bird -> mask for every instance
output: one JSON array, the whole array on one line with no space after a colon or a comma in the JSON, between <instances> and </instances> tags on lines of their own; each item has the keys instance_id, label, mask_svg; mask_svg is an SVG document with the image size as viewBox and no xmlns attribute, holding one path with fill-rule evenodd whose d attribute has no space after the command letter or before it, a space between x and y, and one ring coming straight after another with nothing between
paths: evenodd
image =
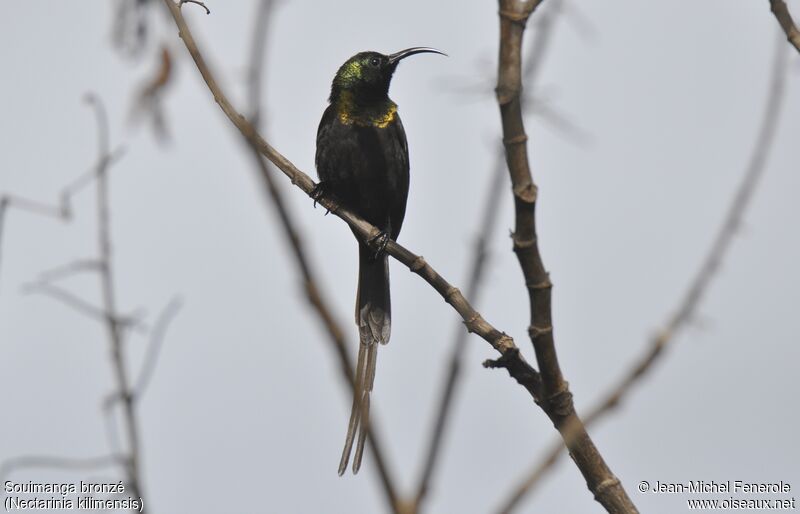
<instances>
[{"instance_id":1,"label":"bird","mask_svg":"<svg viewBox=\"0 0 800 514\"><path fill-rule=\"evenodd\" d=\"M384 251L389 239L396 240L399 235L405 214L409 188L409 160L406 134L395 104L388 96L390 83L400 61L410 56L423 53L447 54L430 47L412 47L388 55L372 51L359 52L343 63L332 81L328 105L323 114L317 131L315 164L320 181L311 192L315 202L324 196L334 199L379 229L379 235L365 242L353 231L358 241L359 268L355 310L355 319L359 334L359 346L354 379L354 394L345 442L338 470L340 476L345 473L355 441L352 470L355 475L360 469L369 422L370 394L373 388L379 344L389 343L391 328L391 306L388 262Z\"/></svg>"}]
</instances>

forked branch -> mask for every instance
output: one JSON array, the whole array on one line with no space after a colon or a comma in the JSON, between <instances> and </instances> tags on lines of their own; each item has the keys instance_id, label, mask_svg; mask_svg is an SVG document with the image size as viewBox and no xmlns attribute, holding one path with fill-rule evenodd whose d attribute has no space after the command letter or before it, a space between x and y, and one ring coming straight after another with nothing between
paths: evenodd
<instances>
[{"instance_id":1,"label":"forked branch","mask_svg":"<svg viewBox=\"0 0 800 514\"><path fill-rule=\"evenodd\" d=\"M562 374L555 347L552 320L551 297L552 284L540 256L536 231L535 208L538 193L529 165L521 103L522 77L521 64L523 34L529 17L542 0L520 2L513 0L500 0L500 41L497 94L501 117L507 164L511 178L515 207L515 228L512 236L514 252L517 256L528 292L530 307L530 325L528 329L541 373L542 391L540 405L557 428L594 497L609 513L630 513L638 512L620 482L611 471L591 439L576 412L568 385Z\"/></svg>"}]
</instances>

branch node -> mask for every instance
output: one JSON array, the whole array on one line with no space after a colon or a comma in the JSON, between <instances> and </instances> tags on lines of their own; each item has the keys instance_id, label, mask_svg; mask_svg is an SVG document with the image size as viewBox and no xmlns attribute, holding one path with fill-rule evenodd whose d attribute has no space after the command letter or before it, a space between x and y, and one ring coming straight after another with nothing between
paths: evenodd
<instances>
[{"instance_id":1,"label":"branch node","mask_svg":"<svg viewBox=\"0 0 800 514\"><path fill-rule=\"evenodd\" d=\"M566 417L574 412L573 396L568 387L568 383L564 381L564 387L563 389L552 394L547 398L548 405L551 411L562 417Z\"/></svg>"},{"instance_id":2,"label":"branch node","mask_svg":"<svg viewBox=\"0 0 800 514\"><path fill-rule=\"evenodd\" d=\"M500 17L505 19L511 22L519 25L524 28L531 13L531 11L526 9L526 10L522 12L518 12L504 9L500 9L498 12Z\"/></svg>"},{"instance_id":3,"label":"branch node","mask_svg":"<svg viewBox=\"0 0 800 514\"><path fill-rule=\"evenodd\" d=\"M533 204L536 202L538 194L538 187L532 182L526 181L513 187L513 193L516 199L521 202L527 204Z\"/></svg>"},{"instance_id":4,"label":"branch node","mask_svg":"<svg viewBox=\"0 0 800 514\"><path fill-rule=\"evenodd\" d=\"M546 334L550 334L554 331L552 325L541 326L530 325L528 328L528 332L530 337L533 342L538 338Z\"/></svg>"},{"instance_id":5,"label":"branch node","mask_svg":"<svg viewBox=\"0 0 800 514\"><path fill-rule=\"evenodd\" d=\"M501 358L498 359L498 362L504 358L508 352L518 352L519 351L514 342L512 338L506 334L507 333L502 332L495 342L491 342L494 348L501 353Z\"/></svg>"},{"instance_id":6,"label":"branch node","mask_svg":"<svg viewBox=\"0 0 800 514\"><path fill-rule=\"evenodd\" d=\"M549 278L549 273L543 281L539 282L526 281L526 288L534 290L543 290L552 289L553 285Z\"/></svg>"},{"instance_id":7,"label":"branch node","mask_svg":"<svg viewBox=\"0 0 800 514\"><path fill-rule=\"evenodd\" d=\"M532 395L535 402L539 405L540 399L540 393L542 382L540 374L525 361L520 354L519 348L515 346L512 339L503 332L495 347L503 354L497 359L488 359L483 362L483 367L489 369L497 369L502 368L506 369L511 377L519 384L526 388Z\"/></svg>"},{"instance_id":8,"label":"branch node","mask_svg":"<svg viewBox=\"0 0 800 514\"><path fill-rule=\"evenodd\" d=\"M594 489L594 495L595 499L599 501L601 496L605 495L610 489L620 486L620 480L615 476L610 477L612 478L608 478L599 483Z\"/></svg>"},{"instance_id":9,"label":"branch node","mask_svg":"<svg viewBox=\"0 0 800 514\"><path fill-rule=\"evenodd\" d=\"M445 301L449 304L453 305L453 297L461 295L460 290L456 287L451 286L446 292L444 296L445 296Z\"/></svg>"},{"instance_id":10,"label":"branch node","mask_svg":"<svg viewBox=\"0 0 800 514\"><path fill-rule=\"evenodd\" d=\"M537 240L538 239L534 236L528 239L524 239L516 233L512 232L510 236L513 242L513 251L518 252L531 249L535 247Z\"/></svg>"},{"instance_id":11,"label":"branch node","mask_svg":"<svg viewBox=\"0 0 800 514\"><path fill-rule=\"evenodd\" d=\"M514 145L523 144L528 141L528 136L524 132L516 136L509 138L504 138L503 143L506 147Z\"/></svg>"},{"instance_id":12,"label":"branch node","mask_svg":"<svg viewBox=\"0 0 800 514\"><path fill-rule=\"evenodd\" d=\"M476 326L480 320L482 322L482 318L479 313L475 312L471 317L463 322L466 328L469 333L476 333Z\"/></svg>"},{"instance_id":13,"label":"branch node","mask_svg":"<svg viewBox=\"0 0 800 514\"><path fill-rule=\"evenodd\" d=\"M491 369L509 368L511 361L519 358L519 349L515 347L508 349L502 353L500 357L496 359L487 359L482 364L484 368ZM498 348L503 338L507 338L507 335L503 334L496 344Z\"/></svg>"},{"instance_id":14,"label":"branch node","mask_svg":"<svg viewBox=\"0 0 800 514\"><path fill-rule=\"evenodd\" d=\"M409 267L410 270L415 273L418 273L425 267L426 263L422 255L416 257Z\"/></svg>"},{"instance_id":15,"label":"branch node","mask_svg":"<svg viewBox=\"0 0 800 514\"><path fill-rule=\"evenodd\" d=\"M521 89L521 86L516 87L512 87L505 85L498 85L495 89L495 94L497 99L500 106L504 106L512 102L514 99L519 97Z\"/></svg>"}]
</instances>

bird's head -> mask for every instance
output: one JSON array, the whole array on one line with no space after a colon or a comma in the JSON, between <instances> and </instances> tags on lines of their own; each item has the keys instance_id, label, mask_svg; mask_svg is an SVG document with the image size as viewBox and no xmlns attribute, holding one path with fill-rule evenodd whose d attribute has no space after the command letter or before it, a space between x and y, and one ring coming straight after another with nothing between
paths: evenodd
<instances>
[{"instance_id":1,"label":"bird's head","mask_svg":"<svg viewBox=\"0 0 800 514\"><path fill-rule=\"evenodd\" d=\"M382 99L387 97L389 87L393 74L401 60L412 55L423 53L435 53L447 55L435 49L424 47L413 47L388 55L372 51L361 52L348 59L339 69L334 78L332 86L330 100L334 101L345 91L352 93L355 97L367 100L372 99Z\"/></svg>"}]
</instances>

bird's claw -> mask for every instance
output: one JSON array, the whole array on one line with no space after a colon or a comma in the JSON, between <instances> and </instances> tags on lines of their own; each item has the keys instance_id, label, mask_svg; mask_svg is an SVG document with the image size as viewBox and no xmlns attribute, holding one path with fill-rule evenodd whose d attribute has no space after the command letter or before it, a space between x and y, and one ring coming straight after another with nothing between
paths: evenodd
<instances>
[{"instance_id":1,"label":"bird's claw","mask_svg":"<svg viewBox=\"0 0 800 514\"><path fill-rule=\"evenodd\" d=\"M317 204L327 193L327 182L321 181L316 184L312 190L310 195L313 200L313 207L315 208ZM326 214L330 213L330 209L327 209Z\"/></svg>"},{"instance_id":2,"label":"bird's claw","mask_svg":"<svg viewBox=\"0 0 800 514\"><path fill-rule=\"evenodd\" d=\"M368 240L368 243L374 252L373 258L376 259L384 253L389 241L389 236L386 231L381 231L376 235L372 237Z\"/></svg>"}]
</instances>

